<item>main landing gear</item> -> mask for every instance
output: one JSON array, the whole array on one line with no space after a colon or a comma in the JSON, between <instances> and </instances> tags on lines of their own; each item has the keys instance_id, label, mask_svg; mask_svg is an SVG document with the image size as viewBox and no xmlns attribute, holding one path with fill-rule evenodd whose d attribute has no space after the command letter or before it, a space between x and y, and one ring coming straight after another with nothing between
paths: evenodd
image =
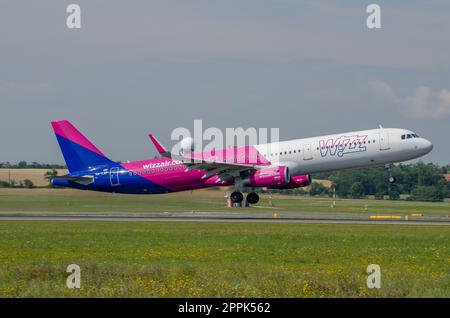
<instances>
[{"instance_id":1,"label":"main landing gear","mask_svg":"<svg viewBox=\"0 0 450 318\"><path fill-rule=\"evenodd\" d=\"M236 192L231 193L230 198L233 204L234 203L242 203L244 197L242 193L238 191L234 191ZM255 204L259 202L259 197L257 193L253 192L252 192L247 195L246 200L249 204Z\"/></svg>"},{"instance_id":2,"label":"main landing gear","mask_svg":"<svg viewBox=\"0 0 450 318\"><path fill-rule=\"evenodd\" d=\"M394 184L396 181L396 177L391 174L391 164L386 164L385 167L389 172L389 176L388 181L389 183Z\"/></svg>"},{"instance_id":3,"label":"main landing gear","mask_svg":"<svg viewBox=\"0 0 450 318\"><path fill-rule=\"evenodd\" d=\"M247 198L246 198L248 203L251 204L255 204L259 202L259 196L258 194L254 192L250 192L247 196Z\"/></svg>"},{"instance_id":4,"label":"main landing gear","mask_svg":"<svg viewBox=\"0 0 450 318\"><path fill-rule=\"evenodd\" d=\"M238 191L234 191L236 192L231 193L230 198L233 203L241 203L243 200L243 194L240 192Z\"/></svg>"}]
</instances>

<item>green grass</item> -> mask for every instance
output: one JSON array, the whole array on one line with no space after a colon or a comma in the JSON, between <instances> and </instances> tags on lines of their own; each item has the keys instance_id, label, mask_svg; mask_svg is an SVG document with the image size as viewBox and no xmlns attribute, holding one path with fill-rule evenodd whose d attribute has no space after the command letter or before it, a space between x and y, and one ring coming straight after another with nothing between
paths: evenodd
<instances>
[{"instance_id":1,"label":"green grass","mask_svg":"<svg viewBox=\"0 0 450 318\"><path fill-rule=\"evenodd\" d=\"M313 224L239 223L105 222L21 221L0 221L0 297L7 297L93 296L156 297L321 297L450 297L450 235L448 227L441 226ZM75 263L81 266L81 290L69 290L65 285L67 264ZM371 263L380 264L382 274L382 289L367 289L366 284L366 268Z\"/></svg>"},{"instance_id":2,"label":"green grass","mask_svg":"<svg viewBox=\"0 0 450 318\"><path fill-rule=\"evenodd\" d=\"M109 194L79 191L50 190L42 192L38 190L20 190L4 193L0 192L0 211L63 211L96 212L126 211L133 212L150 212L154 211L163 212L188 211L241 211L237 209L231 210L225 207L225 197L226 191L215 191L185 192L166 195L131 195ZM439 213L450 216L450 201L440 203L399 201L364 199L358 200L348 200L342 199L336 200L336 208L331 208L332 198L319 198L288 196L275 196L271 201L267 195L262 195L259 207L250 208L245 211L274 211L273 204L277 210L285 212L295 211L304 212L342 212L346 213L363 212L367 206L368 212L383 213Z\"/></svg>"}]
</instances>

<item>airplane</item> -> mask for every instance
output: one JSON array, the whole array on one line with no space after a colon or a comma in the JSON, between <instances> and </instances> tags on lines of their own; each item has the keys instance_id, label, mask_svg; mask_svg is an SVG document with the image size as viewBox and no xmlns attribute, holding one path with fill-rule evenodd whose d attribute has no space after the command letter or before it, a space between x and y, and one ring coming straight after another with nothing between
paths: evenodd
<instances>
[{"instance_id":1,"label":"airplane","mask_svg":"<svg viewBox=\"0 0 450 318\"><path fill-rule=\"evenodd\" d=\"M151 134L149 136L161 157L135 162L120 162L112 161L84 136L67 119L51 123L69 172L67 175L53 177L51 181L55 186L116 193L139 194L158 194L221 186L234 186L235 190L230 195L231 203L242 203L244 197L240 189L245 188L251 189L245 200L250 204L256 204L260 199L254 188L290 189L308 186L311 182L311 174L342 169L383 165L387 168L394 163L414 159L425 155L433 149L433 143L409 130L396 128L382 128L348 132L323 136L248 146L227 148L205 152L181 152L175 155L169 151ZM395 177L390 174L388 182L395 183Z\"/></svg>"}]
</instances>

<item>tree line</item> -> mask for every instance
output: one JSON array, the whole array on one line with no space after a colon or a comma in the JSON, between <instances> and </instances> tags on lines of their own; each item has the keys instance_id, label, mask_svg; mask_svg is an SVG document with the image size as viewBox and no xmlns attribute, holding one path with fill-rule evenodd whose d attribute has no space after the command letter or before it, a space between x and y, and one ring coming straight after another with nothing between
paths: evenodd
<instances>
[{"instance_id":1,"label":"tree line","mask_svg":"<svg viewBox=\"0 0 450 318\"><path fill-rule=\"evenodd\" d=\"M33 162L29 163L26 161L20 161L17 163L11 163L7 161L8 162L0 162L0 168L21 169L29 169L33 168L38 169L65 169L66 167L65 165L53 164L44 164L36 162Z\"/></svg>"},{"instance_id":2,"label":"tree line","mask_svg":"<svg viewBox=\"0 0 450 318\"><path fill-rule=\"evenodd\" d=\"M426 164L422 162L418 162L413 164L400 164L393 167L389 170L382 167L375 167L354 169L325 173L317 174L316 178L323 179L327 179L332 181L337 196L343 198L363 198L368 196L372 196L376 199L381 199L388 198L392 200L398 200L403 194L407 200L432 201L441 201L445 198L450 198L450 183L445 181L443 175L450 172L450 165L444 166L440 166L436 164ZM389 183L388 179L391 174L396 177L396 183ZM312 190L317 192L317 188ZM328 191L328 195L332 191Z\"/></svg>"},{"instance_id":3,"label":"tree line","mask_svg":"<svg viewBox=\"0 0 450 318\"><path fill-rule=\"evenodd\" d=\"M446 182L443 176L445 174L450 173L450 165L442 166L434 164L426 164L422 162L418 162L413 164L400 164L393 167L389 171L382 166L378 166L366 168L359 168L322 173L312 175L313 183L305 190L304 188L278 191L274 190L270 191L276 193L308 195L315 196L333 196L335 193L338 198L365 198L372 197L379 200L386 199L396 200L403 198L407 200L428 201L443 201L444 198L450 198L450 182ZM331 180L333 187L327 187L321 183L313 181L315 179ZM390 175L396 176L396 182L392 184L387 181Z\"/></svg>"}]
</instances>

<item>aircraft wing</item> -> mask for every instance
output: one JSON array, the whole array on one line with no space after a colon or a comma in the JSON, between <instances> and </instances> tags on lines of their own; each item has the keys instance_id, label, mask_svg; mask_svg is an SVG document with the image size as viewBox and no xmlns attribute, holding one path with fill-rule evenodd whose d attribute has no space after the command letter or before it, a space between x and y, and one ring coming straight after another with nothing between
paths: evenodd
<instances>
[{"instance_id":1,"label":"aircraft wing","mask_svg":"<svg viewBox=\"0 0 450 318\"><path fill-rule=\"evenodd\" d=\"M198 169L207 171L207 173L201 178L205 179L217 174L217 175L222 176L228 175L237 176L243 171L256 170L256 165L251 164L233 163L211 160L206 160L193 157L189 156L177 155L172 154L170 157L175 160L181 161L187 167L187 171Z\"/></svg>"},{"instance_id":2,"label":"aircraft wing","mask_svg":"<svg viewBox=\"0 0 450 318\"><path fill-rule=\"evenodd\" d=\"M53 180L62 180L75 182L84 185L88 185L92 183L94 179L94 177L92 176L78 176L80 177L72 176L55 176L57 177L52 177L51 180L53 183Z\"/></svg>"},{"instance_id":3,"label":"aircraft wing","mask_svg":"<svg viewBox=\"0 0 450 318\"><path fill-rule=\"evenodd\" d=\"M231 174L234 175L240 173L241 171L256 170L257 165L252 164L248 164L228 162L196 158L190 154L186 155L179 155L173 154L164 147L154 136L150 134L149 136L155 147L160 154L165 157L180 161L187 166L187 171L198 169L208 171L202 178L207 178L214 175L218 174L219 176L227 174Z\"/></svg>"}]
</instances>

